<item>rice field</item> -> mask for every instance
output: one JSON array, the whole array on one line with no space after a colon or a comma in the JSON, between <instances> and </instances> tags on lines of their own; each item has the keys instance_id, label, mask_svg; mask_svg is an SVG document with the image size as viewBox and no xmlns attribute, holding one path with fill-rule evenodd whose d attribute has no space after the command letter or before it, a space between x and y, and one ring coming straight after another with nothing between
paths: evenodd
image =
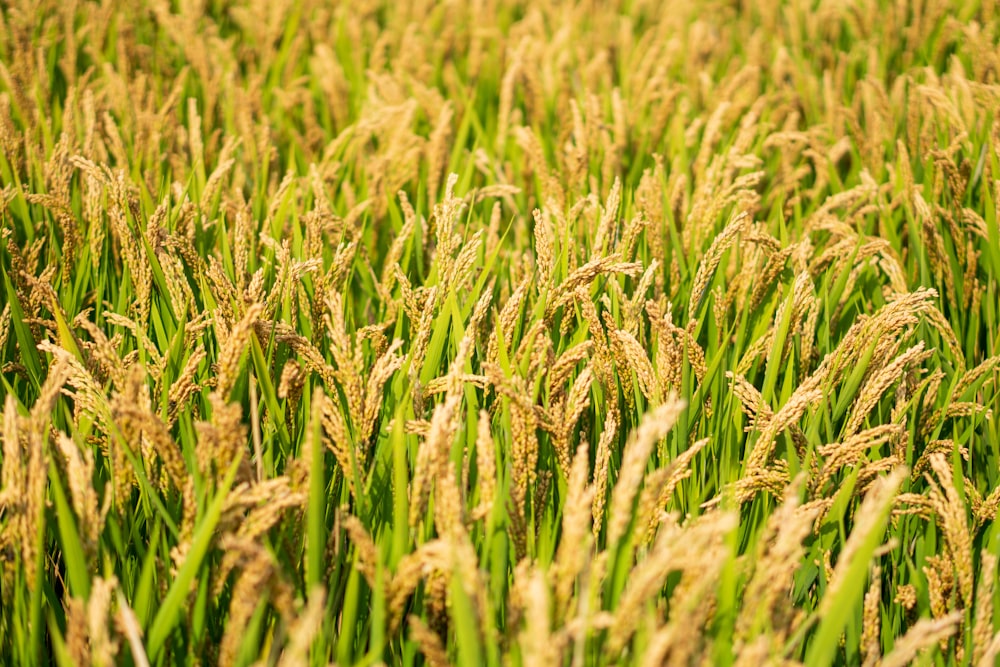
<instances>
[{"instance_id":1,"label":"rice field","mask_svg":"<svg viewBox=\"0 0 1000 667\"><path fill-rule=\"evenodd\" d=\"M527 665L859 665L997 665L1000 465L1000 5L993 0L401 0L10 0L0 3L0 463L0 665Z\"/></svg>"}]
</instances>

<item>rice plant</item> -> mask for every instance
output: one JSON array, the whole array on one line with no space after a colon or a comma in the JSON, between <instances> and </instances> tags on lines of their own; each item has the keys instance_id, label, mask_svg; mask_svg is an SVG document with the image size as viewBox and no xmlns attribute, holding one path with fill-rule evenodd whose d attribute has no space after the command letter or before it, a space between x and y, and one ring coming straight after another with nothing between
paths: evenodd
<instances>
[{"instance_id":1,"label":"rice plant","mask_svg":"<svg viewBox=\"0 0 1000 667\"><path fill-rule=\"evenodd\" d=\"M11 0L0 5L0 663L15 665L847 665L995 665L1000 649L997 618L1000 480L1000 6L993 0L677 0L353 0Z\"/></svg>"}]
</instances>

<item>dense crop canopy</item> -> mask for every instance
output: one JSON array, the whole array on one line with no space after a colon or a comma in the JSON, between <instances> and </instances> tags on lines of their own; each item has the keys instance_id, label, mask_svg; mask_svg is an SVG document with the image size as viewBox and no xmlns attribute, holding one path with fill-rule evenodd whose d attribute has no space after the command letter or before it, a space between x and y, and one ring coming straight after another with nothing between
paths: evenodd
<instances>
[{"instance_id":1,"label":"dense crop canopy","mask_svg":"<svg viewBox=\"0 0 1000 667\"><path fill-rule=\"evenodd\" d=\"M273 665L910 664L994 664L1000 648L995 621L1000 480L1000 11L993 0L926 1L389 0L21 0L0 3L0 665Z\"/></svg>"}]
</instances>

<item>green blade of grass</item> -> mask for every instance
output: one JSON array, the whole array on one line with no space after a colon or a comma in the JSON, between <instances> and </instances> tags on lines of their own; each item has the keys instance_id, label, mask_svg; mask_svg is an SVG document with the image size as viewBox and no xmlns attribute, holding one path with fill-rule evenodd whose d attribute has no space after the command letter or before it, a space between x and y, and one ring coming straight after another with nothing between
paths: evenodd
<instances>
[{"instance_id":1,"label":"green blade of grass","mask_svg":"<svg viewBox=\"0 0 1000 667\"><path fill-rule=\"evenodd\" d=\"M151 660L156 661L182 614L184 604L190 592L190 586L202 570L212 542L215 529L220 519L228 494L242 461L238 457L231 465L195 532L189 551L155 616L148 635L147 651Z\"/></svg>"}]
</instances>

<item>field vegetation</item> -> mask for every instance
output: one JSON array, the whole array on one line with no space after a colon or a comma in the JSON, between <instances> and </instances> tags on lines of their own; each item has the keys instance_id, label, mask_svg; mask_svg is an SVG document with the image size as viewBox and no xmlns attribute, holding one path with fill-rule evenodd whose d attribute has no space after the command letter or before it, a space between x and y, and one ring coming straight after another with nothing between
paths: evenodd
<instances>
[{"instance_id":1,"label":"field vegetation","mask_svg":"<svg viewBox=\"0 0 1000 667\"><path fill-rule=\"evenodd\" d=\"M399 665L994 665L1000 651L996 516L1000 503L1000 11L995 0L676 0L401 0L11 0L0 3L0 471L0 663L14 665Z\"/></svg>"}]
</instances>

